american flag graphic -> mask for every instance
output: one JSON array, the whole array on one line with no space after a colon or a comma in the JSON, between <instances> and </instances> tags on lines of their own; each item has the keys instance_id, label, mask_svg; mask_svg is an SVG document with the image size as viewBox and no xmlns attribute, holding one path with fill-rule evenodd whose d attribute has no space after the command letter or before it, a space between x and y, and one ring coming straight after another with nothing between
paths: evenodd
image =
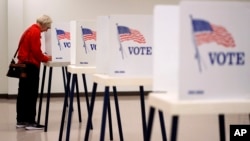
<instances>
[{"instance_id":1,"label":"american flag graphic","mask_svg":"<svg viewBox=\"0 0 250 141\"><path fill-rule=\"evenodd\" d=\"M96 40L96 32L88 28L82 28L82 33L83 39L84 41L91 40Z\"/></svg>"},{"instance_id":2,"label":"american flag graphic","mask_svg":"<svg viewBox=\"0 0 250 141\"><path fill-rule=\"evenodd\" d=\"M70 39L70 32L65 32L65 31L60 29L56 29L56 32L58 40L65 39L71 40Z\"/></svg>"},{"instance_id":3,"label":"american flag graphic","mask_svg":"<svg viewBox=\"0 0 250 141\"><path fill-rule=\"evenodd\" d=\"M232 36L223 26L215 25L211 24L207 21L199 19L192 19L192 22L193 28L196 44L198 46L199 46L206 43L215 42L220 45L224 46L225 47L235 47L235 42Z\"/></svg>"},{"instance_id":4,"label":"american flag graphic","mask_svg":"<svg viewBox=\"0 0 250 141\"><path fill-rule=\"evenodd\" d=\"M137 30L128 28L129 27L123 26L118 26L117 29L118 27L118 32L120 39L121 42L127 41L131 40L138 43L146 43L146 41L143 35Z\"/></svg>"}]
</instances>

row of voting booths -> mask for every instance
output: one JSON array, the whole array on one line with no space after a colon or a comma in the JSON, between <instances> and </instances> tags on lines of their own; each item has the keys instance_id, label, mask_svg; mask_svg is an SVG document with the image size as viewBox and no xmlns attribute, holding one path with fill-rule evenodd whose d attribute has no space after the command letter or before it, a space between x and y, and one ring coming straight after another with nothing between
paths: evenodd
<instances>
[{"instance_id":1,"label":"row of voting booths","mask_svg":"<svg viewBox=\"0 0 250 141\"><path fill-rule=\"evenodd\" d=\"M248 28L249 22L249 2L209 2L185 1L180 3L180 6L155 6L154 15L120 15L100 16L94 21L71 21L63 23L53 23L51 29L45 35L45 49L47 54L52 55L52 62L70 62L73 64L84 66L96 66L96 72L113 76L154 76L153 91L164 91L175 94L181 99L202 99L249 98L250 87L248 85L248 75L250 71L248 60L250 59L248 54L250 43L248 39L250 33Z\"/></svg>"},{"instance_id":2,"label":"row of voting booths","mask_svg":"<svg viewBox=\"0 0 250 141\"><path fill-rule=\"evenodd\" d=\"M111 15L109 16L100 16L94 21L71 21L64 23L53 23L50 32L45 33L45 50L47 54L52 56L52 62L70 62L70 64L87 68L93 67L97 68L94 74L100 74L103 76L110 76L114 79L110 80L111 82L118 77L119 81L121 76L123 79L119 82L126 80L124 85L130 87L131 86L131 82L125 79L132 76L132 80L143 81L139 78L147 77L152 78L152 69L153 58L152 43L153 15ZM69 137L71 120L71 111L70 111L68 123L68 127L66 133L66 141ZM71 92L74 91L73 85L77 80L73 79ZM96 93L94 89L96 81L94 79L93 89L92 93ZM61 127L60 132L60 139L63 131ZM104 97L108 96L105 88L105 93ZM63 113L62 119L63 121L65 115ZM68 104L72 105L73 100ZM137 84L132 83L132 87ZM95 97L92 95L91 101ZM89 110L93 110L90 105ZM86 132L89 128L87 125ZM66 105L65 100L63 105ZM89 104L92 105L93 101ZM116 84L112 85L116 87ZM72 99L72 94L70 94ZM104 105L103 107L108 107ZM86 95L86 88L85 93Z\"/></svg>"},{"instance_id":3,"label":"row of voting booths","mask_svg":"<svg viewBox=\"0 0 250 141\"><path fill-rule=\"evenodd\" d=\"M69 62L72 64L82 66L92 66L96 67L96 72L113 76L152 76L152 16L148 15L113 15L109 16L100 16L94 21L81 20L77 21L71 21L63 23L52 23L51 30L45 33L45 49L47 54L52 55L52 62Z\"/></svg>"}]
</instances>

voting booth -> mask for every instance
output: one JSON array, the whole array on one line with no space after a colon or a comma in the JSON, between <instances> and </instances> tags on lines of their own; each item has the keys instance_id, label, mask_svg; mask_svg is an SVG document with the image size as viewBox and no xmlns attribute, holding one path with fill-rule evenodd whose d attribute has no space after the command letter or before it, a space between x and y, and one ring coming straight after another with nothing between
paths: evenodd
<instances>
[{"instance_id":1,"label":"voting booth","mask_svg":"<svg viewBox=\"0 0 250 141\"><path fill-rule=\"evenodd\" d=\"M96 52L97 48L96 43L96 22L94 21L71 21L70 23L71 43L71 64L74 64L84 66L94 66L97 64L95 63L96 57Z\"/></svg>"},{"instance_id":2,"label":"voting booth","mask_svg":"<svg viewBox=\"0 0 250 141\"><path fill-rule=\"evenodd\" d=\"M168 95L173 95L179 99L223 99L246 98L250 98L250 89L249 85L250 65L249 61L250 59L249 53L250 39L249 41L250 33L249 27L250 21L250 4L246 2L216 2L182 1L179 6L156 6L154 13L154 72L154 80L153 91L167 92Z\"/></svg>"},{"instance_id":3,"label":"voting booth","mask_svg":"<svg viewBox=\"0 0 250 141\"><path fill-rule=\"evenodd\" d=\"M111 15L109 16L101 16L97 18L97 44L98 48L96 57L97 71L98 73L107 74L113 76L152 76L152 58L153 54L152 39L152 15Z\"/></svg>"},{"instance_id":4,"label":"voting booth","mask_svg":"<svg viewBox=\"0 0 250 141\"><path fill-rule=\"evenodd\" d=\"M52 23L51 28L51 29L46 32L45 31L44 37L45 35L45 53L52 56L52 62L70 62L70 51L71 47L70 36L70 23L68 22L64 22L66 23Z\"/></svg>"}]
</instances>

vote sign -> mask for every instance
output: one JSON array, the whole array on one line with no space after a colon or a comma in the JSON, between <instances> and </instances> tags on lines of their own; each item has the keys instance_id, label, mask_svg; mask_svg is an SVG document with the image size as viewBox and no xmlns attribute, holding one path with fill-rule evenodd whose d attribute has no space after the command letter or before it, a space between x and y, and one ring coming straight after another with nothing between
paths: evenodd
<instances>
[{"instance_id":1,"label":"vote sign","mask_svg":"<svg viewBox=\"0 0 250 141\"><path fill-rule=\"evenodd\" d=\"M95 21L87 20L84 20L80 21L71 21L70 23L71 43L72 44L71 51L71 64L74 64L84 66L96 66L96 49L97 51L96 44L96 23Z\"/></svg>"},{"instance_id":2,"label":"vote sign","mask_svg":"<svg viewBox=\"0 0 250 141\"><path fill-rule=\"evenodd\" d=\"M70 51L71 47L70 36L70 23L52 23L51 28L51 29L46 32L45 33L45 51L47 54L52 56L52 61L55 62L70 62Z\"/></svg>"},{"instance_id":3,"label":"vote sign","mask_svg":"<svg viewBox=\"0 0 250 141\"><path fill-rule=\"evenodd\" d=\"M249 78L250 72L250 40L247 38L250 37L250 31L248 27L250 23L250 3L246 2L221 2L211 1L207 2L191 1L182 1L179 6L169 6L159 5L155 7L154 14L154 85L153 87L154 91L164 91L181 99L229 99L250 98Z\"/></svg>"},{"instance_id":4,"label":"vote sign","mask_svg":"<svg viewBox=\"0 0 250 141\"><path fill-rule=\"evenodd\" d=\"M97 20L97 29L98 33L97 42L98 48L97 55L98 61L97 59L98 64L104 64L100 67L104 68L103 72L110 75L115 76L152 76L152 57L153 53L152 42L152 15L113 15L105 17L99 17L99 20ZM99 66L101 65L97 65L97 71L100 72Z\"/></svg>"},{"instance_id":5,"label":"vote sign","mask_svg":"<svg viewBox=\"0 0 250 141\"><path fill-rule=\"evenodd\" d=\"M248 84L249 80L248 77L250 73L250 55L249 57L250 52L249 48L250 44L250 40L246 37L250 37L250 30L248 30L250 22L249 15L250 17L250 10L245 7L250 7L250 4L245 2L218 2L212 1L208 2L186 1L180 3L180 93L180 97L185 99L204 98L249 98L250 88Z\"/></svg>"}]
</instances>

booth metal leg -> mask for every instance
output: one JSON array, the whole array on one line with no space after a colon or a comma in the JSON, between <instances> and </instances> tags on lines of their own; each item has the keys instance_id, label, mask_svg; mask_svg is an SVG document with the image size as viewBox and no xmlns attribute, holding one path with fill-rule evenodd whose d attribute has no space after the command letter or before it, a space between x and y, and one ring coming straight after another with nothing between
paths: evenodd
<instances>
[{"instance_id":1,"label":"booth metal leg","mask_svg":"<svg viewBox=\"0 0 250 141\"><path fill-rule=\"evenodd\" d=\"M120 113L119 108L119 104L118 100L117 91L115 86L113 86L114 99L115 103L116 112L118 125L119 135L120 137L120 141L123 141L124 140L123 135L122 127Z\"/></svg>"},{"instance_id":2,"label":"booth metal leg","mask_svg":"<svg viewBox=\"0 0 250 141\"><path fill-rule=\"evenodd\" d=\"M67 72L68 74L67 69L67 67L62 67L62 71L63 79L64 89L66 93L67 89L66 86L67 88L67 80L68 82L67 77Z\"/></svg>"},{"instance_id":3,"label":"booth metal leg","mask_svg":"<svg viewBox=\"0 0 250 141\"><path fill-rule=\"evenodd\" d=\"M108 107L109 107L109 102L110 104L109 97L109 87L107 86L105 86L105 92L104 96L103 111L102 117L101 128L100 141L104 141L105 137L105 132L106 120L107 110L108 110L110 111ZM110 132L112 132L112 125L110 128ZM110 140L113 140L113 136L112 137L111 135ZM108 120L111 121L111 119ZM109 134L112 135L112 133Z\"/></svg>"},{"instance_id":4,"label":"booth metal leg","mask_svg":"<svg viewBox=\"0 0 250 141\"><path fill-rule=\"evenodd\" d=\"M47 100L46 110L45 121L45 126L44 131L47 132L48 124L49 111L50 101L51 86L52 76L52 72L53 68L51 67L50 66L49 73L49 80L48 85Z\"/></svg>"},{"instance_id":5,"label":"booth metal leg","mask_svg":"<svg viewBox=\"0 0 250 141\"><path fill-rule=\"evenodd\" d=\"M225 123L224 114L220 114L219 117L219 125L220 137L220 141L225 141Z\"/></svg>"},{"instance_id":6,"label":"booth metal leg","mask_svg":"<svg viewBox=\"0 0 250 141\"><path fill-rule=\"evenodd\" d=\"M97 87L97 83L95 81L93 85L93 86L91 99L89 115L88 117L87 124L86 128L85 133L84 141L88 141L90 129L91 129L92 120L92 116L94 107L95 99Z\"/></svg>"},{"instance_id":7,"label":"booth metal leg","mask_svg":"<svg viewBox=\"0 0 250 141\"><path fill-rule=\"evenodd\" d=\"M70 135L71 121L72 119L73 105L74 94L74 90L76 83L77 78L77 74L73 74L72 83L70 91L70 99L69 108L68 119L68 123L66 133L66 141L69 141Z\"/></svg>"},{"instance_id":8,"label":"booth metal leg","mask_svg":"<svg viewBox=\"0 0 250 141\"><path fill-rule=\"evenodd\" d=\"M40 120L42 107L43 96L44 92L44 86L45 80L46 70L46 66L44 66L43 69L42 81L41 88L40 97L39 101L38 114L37 119L37 123L40 124Z\"/></svg>"},{"instance_id":9,"label":"booth metal leg","mask_svg":"<svg viewBox=\"0 0 250 141\"><path fill-rule=\"evenodd\" d=\"M109 130L110 136L110 140L113 140L113 134L112 121L111 108L110 104L110 100L109 91L108 94L108 117L109 121L108 119L109 123Z\"/></svg>"},{"instance_id":10,"label":"booth metal leg","mask_svg":"<svg viewBox=\"0 0 250 141\"><path fill-rule=\"evenodd\" d=\"M71 73L67 73L67 80L68 80L67 82L65 94L64 99L64 101L62 113L61 123L59 135L59 141L62 141L63 132L65 119L66 109L66 108L68 104L68 96L70 92L69 89L70 85Z\"/></svg>"},{"instance_id":11,"label":"booth metal leg","mask_svg":"<svg viewBox=\"0 0 250 141\"><path fill-rule=\"evenodd\" d=\"M160 110L158 111L160 123L162 135L162 139L163 141L167 141L167 140L166 129L165 131L166 128L165 127L164 116L162 111Z\"/></svg>"},{"instance_id":12,"label":"booth metal leg","mask_svg":"<svg viewBox=\"0 0 250 141\"><path fill-rule=\"evenodd\" d=\"M151 138L152 128L153 123L154 119L155 108L154 107L150 107L149 111L149 115L147 128L147 132L145 141L150 141Z\"/></svg>"},{"instance_id":13,"label":"booth metal leg","mask_svg":"<svg viewBox=\"0 0 250 141\"><path fill-rule=\"evenodd\" d=\"M143 135L143 139L146 140L146 134L147 130L146 123L146 118L145 105L144 90L143 86L138 87L140 88L140 92L141 106L141 111L142 121Z\"/></svg>"},{"instance_id":14,"label":"booth metal leg","mask_svg":"<svg viewBox=\"0 0 250 141\"><path fill-rule=\"evenodd\" d=\"M76 89L77 103L78 108L78 112L79 122L82 122L81 110L80 101L79 89L78 82L77 74L73 74L77 76L75 76L76 78L75 79L76 83L75 81Z\"/></svg>"},{"instance_id":15,"label":"booth metal leg","mask_svg":"<svg viewBox=\"0 0 250 141\"><path fill-rule=\"evenodd\" d=\"M176 115L172 117L172 125L171 132L172 130L171 135L171 141L176 141L177 137L178 125L178 116Z\"/></svg>"},{"instance_id":16,"label":"booth metal leg","mask_svg":"<svg viewBox=\"0 0 250 141\"><path fill-rule=\"evenodd\" d=\"M82 74L83 83L84 87L85 96L86 100L86 104L88 113L88 117L90 114L90 108L89 99L87 85L85 74ZM91 127L89 128L93 129L92 125L92 121L91 123Z\"/></svg>"}]
</instances>

